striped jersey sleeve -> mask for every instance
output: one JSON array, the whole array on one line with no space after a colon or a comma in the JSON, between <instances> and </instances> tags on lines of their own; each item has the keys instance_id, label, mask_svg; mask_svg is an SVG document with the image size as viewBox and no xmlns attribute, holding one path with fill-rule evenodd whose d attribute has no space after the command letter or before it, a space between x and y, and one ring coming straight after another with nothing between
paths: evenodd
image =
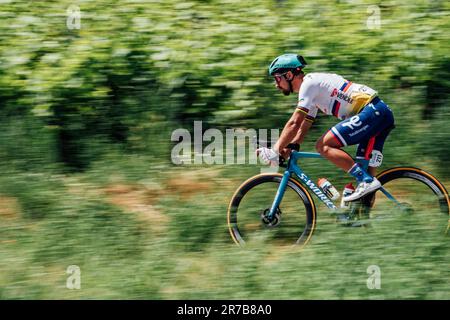
<instances>
[{"instance_id":1,"label":"striped jersey sleeve","mask_svg":"<svg viewBox=\"0 0 450 320\"><path fill-rule=\"evenodd\" d=\"M304 79L302 84L300 88L298 102L296 110L297 112L301 112L306 115L305 120L313 122L317 114L318 109L314 102L314 98L318 93L318 86L315 85L311 77L307 75Z\"/></svg>"}]
</instances>

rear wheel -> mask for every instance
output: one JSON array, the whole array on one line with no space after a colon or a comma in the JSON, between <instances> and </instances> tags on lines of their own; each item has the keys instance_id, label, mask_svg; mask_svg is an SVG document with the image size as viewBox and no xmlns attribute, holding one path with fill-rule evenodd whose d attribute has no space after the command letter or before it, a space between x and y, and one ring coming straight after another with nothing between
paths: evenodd
<instances>
[{"instance_id":1,"label":"rear wheel","mask_svg":"<svg viewBox=\"0 0 450 320\"><path fill-rule=\"evenodd\" d=\"M291 178L288 182L286 190L282 200L277 210L274 221L266 218L269 211L283 176L280 174L262 174L251 178L243 183L234 194L230 202L228 210L228 224L230 233L235 243L241 246L252 243L269 243L281 246L302 245L306 245L310 239L314 230L316 222L316 211L312 198L299 182Z\"/></svg>"},{"instance_id":2,"label":"rear wheel","mask_svg":"<svg viewBox=\"0 0 450 320\"><path fill-rule=\"evenodd\" d=\"M370 207L370 219L386 219L398 217L401 214L409 218L408 223L414 228L420 229L441 230L448 233L449 223L450 203L448 193L444 186L433 176L429 173L420 169L411 167L398 167L381 172L377 177L383 187L401 204L396 206L393 201L389 199L380 191L370 194L362 199L364 213L368 213Z\"/></svg>"}]
</instances>

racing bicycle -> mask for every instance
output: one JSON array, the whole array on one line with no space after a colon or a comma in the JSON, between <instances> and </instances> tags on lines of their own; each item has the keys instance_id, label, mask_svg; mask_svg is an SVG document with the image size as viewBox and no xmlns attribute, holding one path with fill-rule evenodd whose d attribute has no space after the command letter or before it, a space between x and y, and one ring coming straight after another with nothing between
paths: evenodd
<instances>
[{"instance_id":1,"label":"racing bicycle","mask_svg":"<svg viewBox=\"0 0 450 320\"><path fill-rule=\"evenodd\" d=\"M448 193L443 184L430 173L415 167L395 167L383 171L376 176L381 183L381 188L359 199L352 202L344 209L328 197L301 167L298 163L300 159L307 159L324 160L319 153L307 152L302 152L294 146L290 144L291 154L288 160L280 157L279 166L285 169L283 173L264 173L251 177L239 186L232 197L228 207L227 216L229 231L234 242L239 246L243 246L253 241L259 242L268 241L282 245L297 245L304 246L310 241L317 224L317 212L314 197L321 202L335 215L346 215L347 219L345 225L355 226L370 227L374 221L382 219L392 219L399 215L415 217L425 224L427 229L441 229L447 235L449 230L449 222L450 202ZM367 171L369 160L356 159Z\"/></svg>"}]
</instances>

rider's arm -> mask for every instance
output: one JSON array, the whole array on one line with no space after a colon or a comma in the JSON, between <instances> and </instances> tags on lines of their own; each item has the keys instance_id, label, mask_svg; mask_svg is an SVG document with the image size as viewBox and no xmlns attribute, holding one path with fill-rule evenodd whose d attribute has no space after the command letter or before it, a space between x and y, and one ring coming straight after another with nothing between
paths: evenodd
<instances>
[{"instance_id":1,"label":"rider's arm","mask_svg":"<svg viewBox=\"0 0 450 320\"><path fill-rule=\"evenodd\" d=\"M281 134L279 139L273 148L275 152L279 153L284 148L294 139L298 138L301 142L316 116L318 108L314 103L314 99L317 94L318 87L309 74L307 75L300 89L297 107L290 119L285 126Z\"/></svg>"},{"instance_id":2,"label":"rider's arm","mask_svg":"<svg viewBox=\"0 0 450 320\"><path fill-rule=\"evenodd\" d=\"M314 100L318 93L318 88L317 84L314 80L311 75L306 75L300 88L298 104L295 112L305 115L302 121L298 130L291 143L298 144L302 143L304 138L306 134L310 128L317 114L318 109L314 101Z\"/></svg>"},{"instance_id":3,"label":"rider's arm","mask_svg":"<svg viewBox=\"0 0 450 320\"><path fill-rule=\"evenodd\" d=\"M295 111L285 126L281 133L280 137L276 143L273 148L275 152L279 153L280 150L284 148L296 137L304 122L305 117L306 117L305 113Z\"/></svg>"},{"instance_id":4,"label":"rider's arm","mask_svg":"<svg viewBox=\"0 0 450 320\"><path fill-rule=\"evenodd\" d=\"M300 128L294 138L291 142L291 143L300 144L302 143L306 134L312 125L312 122L305 119L300 126Z\"/></svg>"}]
</instances>

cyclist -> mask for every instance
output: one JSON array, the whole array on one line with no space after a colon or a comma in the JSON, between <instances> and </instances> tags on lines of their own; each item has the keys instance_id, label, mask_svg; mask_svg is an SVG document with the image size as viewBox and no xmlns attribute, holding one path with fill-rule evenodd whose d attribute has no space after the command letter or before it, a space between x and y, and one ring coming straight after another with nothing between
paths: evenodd
<instances>
[{"instance_id":1,"label":"cyclist","mask_svg":"<svg viewBox=\"0 0 450 320\"><path fill-rule=\"evenodd\" d=\"M380 182L375 178L376 168L381 165L383 144L389 133L394 126L394 118L391 110L378 96L376 91L367 86L349 81L339 75L330 73L309 73L305 75L303 69L307 64L302 56L295 54L284 54L274 59L269 67L269 74L274 77L276 87L285 95L289 95L294 92L298 93L298 103L296 109L282 131L276 144L271 148L260 148L256 151L265 163L277 163L279 155L288 158L290 150L286 148L289 143L298 144L302 143L316 116L319 109L325 114L335 116L342 121L323 134L317 141L316 148L321 155L357 179L358 185L355 191L351 195L344 197L344 201L353 201L381 187ZM347 146L358 144L356 160L369 161L369 169L367 173L359 163L354 161L350 155L340 148Z\"/></svg>"}]
</instances>

